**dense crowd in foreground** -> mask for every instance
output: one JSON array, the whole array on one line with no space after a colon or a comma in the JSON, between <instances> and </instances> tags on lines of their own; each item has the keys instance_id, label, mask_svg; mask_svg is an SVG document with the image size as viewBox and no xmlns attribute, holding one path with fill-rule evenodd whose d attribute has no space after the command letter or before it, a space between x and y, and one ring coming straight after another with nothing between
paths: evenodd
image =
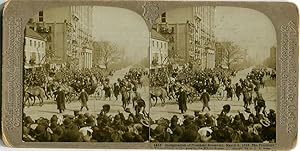
<instances>
[{"instance_id":1,"label":"dense crowd in foreground","mask_svg":"<svg viewBox=\"0 0 300 151\"><path fill-rule=\"evenodd\" d=\"M242 142L267 142L271 143L276 141L276 115L275 111L271 109L269 113L261 114L254 115L253 113L239 113L234 116L229 115L230 109L230 105L224 105L221 113L216 117L208 113L200 114L196 110L194 116L189 115L185 115L183 119L178 118L175 114L171 119L160 119L156 121L156 124L152 125L151 138L150 138L152 142L231 142L235 143Z\"/></svg>"},{"instance_id":2,"label":"dense crowd in foreground","mask_svg":"<svg viewBox=\"0 0 300 151\"><path fill-rule=\"evenodd\" d=\"M136 109L136 114L131 113L130 110L125 110L126 112L117 114L113 116L109 114L110 109L110 105L106 104L103 108L100 113L97 117L88 113L82 114L77 111L74 111L74 115L63 115L63 117L58 117L57 115L53 115L50 120L46 118L42 117L34 121L32 119L30 116L23 115L23 141L30 142L122 142L144 142L148 140L149 136L149 122L145 119L148 119L148 115L146 112Z\"/></svg>"},{"instance_id":3,"label":"dense crowd in foreground","mask_svg":"<svg viewBox=\"0 0 300 151\"><path fill-rule=\"evenodd\" d=\"M129 111L123 113L119 113L113 116L109 115L110 105L104 105L102 110L98 116L96 117L87 113L83 114L76 111L75 110L74 115L64 115L61 117L54 115L49 119L41 117L33 122L30 116L23 115L23 141L30 142L150 142L236 142L275 142L276 136L276 115L275 111L271 109L268 113L260 113L255 115L252 113L245 115L249 113L240 113L233 116L230 115L230 105L224 105L222 111L217 117L209 114L210 113L201 114L195 110L195 115L183 115L182 118L175 115L170 119L162 118L154 121L146 119L149 119L148 115L143 112L137 112L134 114ZM149 128L151 129L149 134Z\"/></svg>"}]
</instances>

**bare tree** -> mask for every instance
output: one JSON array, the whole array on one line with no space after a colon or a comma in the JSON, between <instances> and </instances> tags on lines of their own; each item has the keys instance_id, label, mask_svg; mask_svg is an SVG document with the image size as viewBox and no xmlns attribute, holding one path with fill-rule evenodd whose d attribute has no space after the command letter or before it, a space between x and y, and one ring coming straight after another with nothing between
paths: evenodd
<instances>
[{"instance_id":1,"label":"bare tree","mask_svg":"<svg viewBox=\"0 0 300 151\"><path fill-rule=\"evenodd\" d=\"M121 53L118 48L117 45L111 42L107 41L97 41L99 42L94 42L93 45L94 51L93 55L94 55L93 59L94 63L98 64L103 63L106 69L108 69L108 65L113 62L119 60L121 56Z\"/></svg>"},{"instance_id":2,"label":"bare tree","mask_svg":"<svg viewBox=\"0 0 300 151\"><path fill-rule=\"evenodd\" d=\"M243 54L247 52L243 52L240 47L236 45L232 42L221 42L220 44L222 48L222 50L224 53L223 60L225 64L228 68L229 69L231 69L231 67L233 64L237 64L238 63L244 59Z\"/></svg>"}]
</instances>

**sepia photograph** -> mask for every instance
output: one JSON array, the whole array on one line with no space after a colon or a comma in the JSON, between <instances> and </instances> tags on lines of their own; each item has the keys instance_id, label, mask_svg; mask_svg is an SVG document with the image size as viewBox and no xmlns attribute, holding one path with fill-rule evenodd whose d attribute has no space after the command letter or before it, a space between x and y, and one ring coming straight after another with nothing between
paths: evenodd
<instances>
[{"instance_id":1,"label":"sepia photograph","mask_svg":"<svg viewBox=\"0 0 300 151\"><path fill-rule=\"evenodd\" d=\"M149 138L149 41L150 34L147 25L141 16L132 11L120 8L93 6L70 6L68 7L51 8L41 11L30 19L26 25L24 52L24 79L23 124L23 141L28 142L147 142Z\"/></svg>"},{"instance_id":2,"label":"sepia photograph","mask_svg":"<svg viewBox=\"0 0 300 151\"><path fill-rule=\"evenodd\" d=\"M23 113L23 141L28 142L235 142L247 142L272 143L276 142L276 49L277 44L275 30L270 20L264 15L254 10L244 8L211 6L200 6L172 9L160 14L150 32L144 20L137 14L125 9L108 7L84 6L72 6L46 9L31 17L26 26L24 52L24 90Z\"/></svg>"},{"instance_id":3,"label":"sepia photograph","mask_svg":"<svg viewBox=\"0 0 300 151\"><path fill-rule=\"evenodd\" d=\"M2 84L1 137L4 146L19 148L52 148L95 149L123 149L226 150L289 150L295 147L297 139L297 127L299 62L299 15L296 4L280 2L242 2L166 1L151 1L111 0L107 1L87 0L67 0L54 2L47 0L10 0L4 5L3 14Z\"/></svg>"},{"instance_id":4,"label":"sepia photograph","mask_svg":"<svg viewBox=\"0 0 300 151\"><path fill-rule=\"evenodd\" d=\"M276 143L276 115L277 111L276 92L276 54L277 44L275 28L267 16L255 10L246 8L215 6L195 6L182 8L170 9L160 15L152 27L150 49L150 97L151 107L150 112L151 122L150 142L202 142L211 143L215 142L238 143L248 142L263 143Z\"/></svg>"}]
</instances>

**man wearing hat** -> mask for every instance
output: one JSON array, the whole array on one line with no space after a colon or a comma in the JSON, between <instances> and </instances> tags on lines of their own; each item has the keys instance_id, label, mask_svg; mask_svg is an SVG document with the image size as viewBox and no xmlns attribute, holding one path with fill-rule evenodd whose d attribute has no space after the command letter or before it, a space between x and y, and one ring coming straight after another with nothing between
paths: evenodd
<instances>
[{"instance_id":1,"label":"man wearing hat","mask_svg":"<svg viewBox=\"0 0 300 151\"><path fill-rule=\"evenodd\" d=\"M204 101L203 102L203 106L202 111L203 112L205 108L209 108L208 109L210 112L210 108L208 102L210 101L210 97L208 92L206 92L206 89L204 89L202 95L201 94L200 100Z\"/></svg>"},{"instance_id":2,"label":"man wearing hat","mask_svg":"<svg viewBox=\"0 0 300 151\"><path fill-rule=\"evenodd\" d=\"M114 95L116 99L117 101L118 99L118 97L120 93L120 89L119 80L121 79L118 79L118 82L114 83L113 88Z\"/></svg>"},{"instance_id":3,"label":"man wearing hat","mask_svg":"<svg viewBox=\"0 0 300 151\"><path fill-rule=\"evenodd\" d=\"M35 139L41 142L47 142L51 141L51 135L47 130L46 131L47 127L43 125L38 125L35 129L35 137L36 135Z\"/></svg>"},{"instance_id":4,"label":"man wearing hat","mask_svg":"<svg viewBox=\"0 0 300 151\"><path fill-rule=\"evenodd\" d=\"M194 115L196 118L200 115L200 111L194 111Z\"/></svg>"},{"instance_id":5,"label":"man wearing hat","mask_svg":"<svg viewBox=\"0 0 300 151\"><path fill-rule=\"evenodd\" d=\"M62 91L61 87L58 87L57 96L56 98L57 108L59 111L59 113L62 113L65 109L65 94L63 90Z\"/></svg>"},{"instance_id":6,"label":"man wearing hat","mask_svg":"<svg viewBox=\"0 0 300 151\"><path fill-rule=\"evenodd\" d=\"M82 89L82 93L81 91L80 95L78 99L81 101L81 108L80 110L81 112L84 106L88 111L89 109L87 104L88 100L88 95L85 91L85 89Z\"/></svg>"},{"instance_id":7,"label":"man wearing hat","mask_svg":"<svg viewBox=\"0 0 300 151\"><path fill-rule=\"evenodd\" d=\"M261 93L257 93L257 97L255 99L257 103L255 107L256 113L256 114L260 114L261 110L263 114L265 114L266 104L265 105L265 100L263 98Z\"/></svg>"},{"instance_id":8,"label":"man wearing hat","mask_svg":"<svg viewBox=\"0 0 300 151\"><path fill-rule=\"evenodd\" d=\"M250 81L247 86L248 91L250 94L251 100L252 100L253 95L252 97L253 94L254 86L251 80ZM252 103L254 102L250 101L250 103Z\"/></svg>"},{"instance_id":9,"label":"man wearing hat","mask_svg":"<svg viewBox=\"0 0 300 151\"><path fill-rule=\"evenodd\" d=\"M86 142L89 142L91 140L93 131L92 128L94 125L95 127L95 123L94 118L92 118L91 116L87 118L86 122L86 126L80 128L79 131L83 136L83 140Z\"/></svg>"},{"instance_id":10,"label":"man wearing hat","mask_svg":"<svg viewBox=\"0 0 300 151\"><path fill-rule=\"evenodd\" d=\"M171 123L170 128L172 133L171 134L171 141L173 142L177 142L179 141L183 134L183 128L179 125L178 124L178 118L175 114L171 119Z\"/></svg>"},{"instance_id":11,"label":"man wearing hat","mask_svg":"<svg viewBox=\"0 0 300 151\"><path fill-rule=\"evenodd\" d=\"M217 119L217 122L218 126L226 126L230 123L230 119L229 116L226 115L230 112L231 107L230 106L230 105L227 104L223 106L223 111L222 109L221 113Z\"/></svg>"},{"instance_id":12,"label":"man wearing hat","mask_svg":"<svg viewBox=\"0 0 300 151\"><path fill-rule=\"evenodd\" d=\"M235 92L239 102L240 98L242 90L242 86L238 83L236 83L235 86L236 87Z\"/></svg>"},{"instance_id":13,"label":"man wearing hat","mask_svg":"<svg viewBox=\"0 0 300 151\"><path fill-rule=\"evenodd\" d=\"M135 86L133 89L133 93L134 95L132 99L133 106L135 106L135 104L138 100L142 99L141 96L141 95L137 90Z\"/></svg>"},{"instance_id":14,"label":"man wearing hat","mask_svg":"<svg viewBox=\"0 0 300 151\"><path fill-rule=\"evenodd\" d=\"M109 82L108 81L104 83L104 85L103 89L105 93L105 101L108 97L110 101L111 95L111 89L109 85Z\"/></svg>"},{"instance_id":15,"label":"man wearing hat","mask_svg":"<svg viewBox=\"0 0 300 151\"><path fill-rule=\"evenodd\" d=\"M187 99L187 95L185 91L184 91L182 86L181 86L178 93L178 101L179 109L181 112L182 113L186 112L187 108L187 104L186 103Z\"/></svg>"},{"instance_id":16,"label":"man wearing hat","mask_svg":"<svg viewBox=\"0 0 300 151\"><path fill-rule=\"evenodd\" d=\"M102 106L102 109L100 113L101 116L109 116L107 115L110 110L110 105L108 104L106 104Z\"/></svg>"}]
</instances>

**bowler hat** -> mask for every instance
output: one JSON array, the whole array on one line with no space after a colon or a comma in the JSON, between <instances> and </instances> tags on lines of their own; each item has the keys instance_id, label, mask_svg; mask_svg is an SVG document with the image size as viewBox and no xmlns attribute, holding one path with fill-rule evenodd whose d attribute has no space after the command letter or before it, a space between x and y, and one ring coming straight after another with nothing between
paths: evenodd
<instances>
[{"instance_id":1,"label":"bowler hat","mask_svg":"<svg viewBox=\"0 0 300 151\"><path fill-rule=\"evenodd\" d=\"M53 115L50 120L51 122L58 121L58 117L55 115Z\"/></svg>"},{"instance_id":2,"label":"bowler hat","mask_svg":"<svg viewBox=\"0 0 300 151\"><path fill-rule=\"evenodd\" d=\"M71 119L69 118L65 118L64 122L63 120L63 125L66 127L70 127L72 123Z\"/></svg>"},{"instance_id":3,"label":"bowler hat","mask_svg":"<svg viewBox=\"0 0 300 151\"><path fill-rule=\"evenodd\" d=\"M93 126L95 121L94 120L92 117L88 117L86 121L86 125L89 126Z\"/></svg>"},{"instance_id":4,"label":"bowler hat","mask_svg":"<svg viewBox=\"0 0 300 151\"><path fill-rule=\"evenodd\" d=\"M74 110L74 116L78 116L79 114L79 110Z\"/></svg>"},{"instance_id":5,"label":"bowler hat","mask_svg":"<svg viewBox=\"0 0 300 151\"><path fill-rule=\"evenodd\" d=\"M131 113L129 108L126 108L124 111L128 113Z\"/></svg>"},{"instance_id":6,"label":"bowler hat","mask_svg":"<svg viewBox=\"0 0 300 151\"><path fill-rule=\"evenodd\" d=\"M162 134L163 134L164 130L165 132L165 127L161 125L159 125L154 129L153 134L154 132L154 136L158 136Z\"/></svg>"},{"instance_id":7,"label":"bowler hat","mask_svg":"<svg viewBox=\"0 0 300 151\"><path fill-rule=\"evenodd\" d=\"M197 118L199 115L200 111L194 111L194 114Z\"/></svg>"},{"instance_id":8,"label":"bowler hat","mask_svg":"<svg viewBox=\"0 0 300 151\"><path fill-rule=\"evenodd\" d=\"M224 113L225 112L229 113L227 112L229 112L231 108L229 104L227 104L223 106Z\"/></svg>"},{"instance_id":9,"label":"bowler hat","mask_svg":"<svg viewBox=\"0 0 300 151\"><path fill-rule=\"evenodd\" d=\"M251 113L250 108L246 108L245 111L245 112L250 113Z\"/></svg>"},{"instance_id":10,"label":"bowler hat","mask_svg":"<svg viewBox=\"0 0 300 151\"><path fill-rule=\"evenodd\" d=\"M40 135L44 133L46 129L44 126L40 125L38 125L35 129L35 133L38 135Z\"/></svg>"},{"instance_id":11,"label":"bowler hat","mask_svg":"<svg viewBox=\"0 0 300 151\"><path fill-rule=\"evenodd\" d=\"M81 119L79 118L75 120L76 125L80 127L83 127L84 126L84 122L83 119Z\"/></svg>"},{"instance_id":12,"label":"bowler hat","mask_svg":"<svg viewBox=\"0 0 300 151\"><path fill-rule=\"evenodd\" d=\"M171 118L171 122L177 122L178 121L178 117L175 115Z\"/></svg>"},{"instance_id":13,"label":"bowler hat","mask_svg":"<svg viewBox=\"0 0 300 151\"><path fill-rule=\"evenodd\" d=\"M110 105L108 104L106 104L102 106L103 109L108 111L109 109L110 111Z\"/></svg>"},{"instance_id":14,"label":"bowler hat","mask_svg":"<svg viewBox=\"0 0 300 151\"><path fill-rule=\"evenodd\" d=\"M34 122L30 116L26 116L28 117L25 117L24 121L26 124L30 124L34 123Z\"/></svg>"}]
</instances>

